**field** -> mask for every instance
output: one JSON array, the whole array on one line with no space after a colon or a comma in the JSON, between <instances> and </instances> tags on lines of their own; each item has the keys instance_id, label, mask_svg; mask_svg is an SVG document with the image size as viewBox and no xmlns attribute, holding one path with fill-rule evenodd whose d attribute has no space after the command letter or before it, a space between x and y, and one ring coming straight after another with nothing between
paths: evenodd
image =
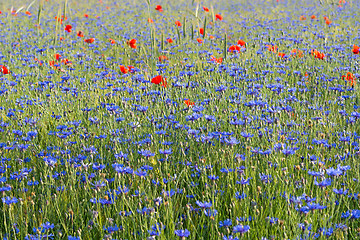
<instances>
[{"instance_id":1,"label":"field","mask_svg":"<svg viewBox=\"0 0 360 240\"><path fill-rule=\"evenodd\" d=\"M0 239L206 239L360 239L360 157L359 140L360 136L359 66L360 29L358 20L360 1L305 0L201 1L182 0L172 1L129 0L125 1L95 0L88 1L66 0L13 1L0 2L0 207Z\"/></svg>"}]
</instances>

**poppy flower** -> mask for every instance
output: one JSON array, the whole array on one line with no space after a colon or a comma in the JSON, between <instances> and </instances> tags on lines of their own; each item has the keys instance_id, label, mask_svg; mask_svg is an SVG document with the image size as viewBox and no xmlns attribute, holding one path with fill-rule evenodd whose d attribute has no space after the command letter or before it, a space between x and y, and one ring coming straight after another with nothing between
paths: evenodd
<instances>
[{"instance_id":1,"label":"poppy flower","mask_svg":"<svg viewBox=\"0 0 360 240\"><path fill-rule=\"evenodd\" d=\"M216 20L218 20L222 21L223 19L223 18L220 14L216 14L215 17Z\"/></svg>"},{"instance_id":2,"label":"poppy flower","mask_svg":"<svg viewBox=\"0 0 360 240\"><path fill-rule=\"evenodd\" d=\"M181 22L179 21L175 21L175 25L179 26L178 27L182 26Z\"/></svg>"},{"instance_id":3,"label":"poppy flower","mask_svg":"<svg viewBox=\"0 0 360 240\"><path fill-rule=\"evenodd\" d=\"M161 83L163 87L166 87L167 85L166 78L164 78L160 75L157 76L153 78L152 77L151 83L153 83L157 85L159 85Z\"/></svg>"},{"instance_id":4,"label":"poppy flower","mask_svg":"<svg viewBox=\"0 0 360 240\"><path fill-rule=\"evenodd\" d=\"M128 73L128 69L124 66L122 65L118 66L120 67L120 71L124 74Z\"/></svg>"},{"instance_id":5,"label":"poppy flower","mask_svg":"<svg viewBox=\"0 0 360 240\"><path fill-rule=\"evenodd\" d=\"M205 29L201 28L200 27L199 32L202 36L204 34L204 30Z\"/></svg>"},{"instance_id":6,"label":"poppy flower","mask_svg":"<svg viewBox=\"0 0 360 240\"><path fill-rule=\"evenodd\" d=\"M27 14L29 16L33 15L28 11L26 11L25 14Z\"/></svg>"},{"instance_id":7,"label":"poppy flower","mask_svg":"<svg viewBox=\"0 0 360 240\"><path fill-rule=\"evenodd\" d=\"M232 45L234 46L230 46L228 50L230 52L240 52L241 48L237 45Z\"/></svg>"},{"instance_id":8,"label":"poppy flower","mask_svg":"<svg viewBox=\"0 0 360 240\"><path fill-rule=\"evenodd\" d=\"M278 56L281 56L279 57L283 58L287 55L284 53L280 53L279 51Z\"/></svg>"},{"instance_id":9,"label":"poppy flower","mask_svg":"<svg viewBox=\"0 0 360 240\"><path fill-rule=\"evenodd\" d=\"M87 18L90 16L88 14L84 14L84 17Z\"/></svg>"},{"instance_id":10,"label":"poppy flower","mask_svg":"<svg viewBox=\"0 0 360 240\"><path fill-rule=\"evenodd\" d=\"M57 53L57 54L54 55L54 56L58 62L60 60L62 56L61 55Z\"/></svg>"},{"instance_id":11,"label":"poppy flower","mask_svg":"<svg viewBox=\"0 0 360 240\"><path fill-rule=\"evenodd\" d=\"M203 6L203 10L206 12L209 12L209 9L208 8Z\"/></svg>"},{"instance_id":12,"label":"poppy flower","mask_svg":"<svg viewBox=\"0 0 360 240\"><path fill-rule=\"evenodd\" d=\"M66 25L65 30L66 31L70 33L71 32L72 32L71 28L72 30L72 26L70 25Z\"/></svg>"},{"instance_id":13,"label":"poppy flower","mask_svg":"<svg viewBox=\"0 0 360 240\"><path fill-rule=\"evenodd\" d=\"M210 60L217 63L221 64L223 60L224 59L220 57L219 59L218 57L218 59L213 56L212 55Z\"/></svg>"},{"instance_id":14,"label":"poppy flower","mask_svg":"<svg viewBox=\"0 0 360 240\"><path fill-rule=\"evenodd\" d=\"M5 66L1 65L0 66L0 72L4 74L9 74L10 72Z\"/></svg>"},{"instance_id":15,"label":"poppy flower","mask_svg":"<svg viewBox=\"0 0 360 240\"><path fill-rule=\"evenodd\" d=\"M92 43L96 40L94 38L90 38L88 39L84 39L84 42L88 43Z\"/></svg>"},{"instance_id":16,"label":"poppy flower","mask_svg":"<svg viewBox=\"0 0 360 240\"><path fill-rule=\"evenodd\" d=\"M239 45L243 47L246 45L246 42L242 40L238 40L237 45Z\"/></svg>"},{"instance_id":17,"label":"poppy flower","mask_svg":"<svg viewBox=\"0 0 360 240\"><path fill-rule=\"evenodd\" d=\"M304 16L300 16L299 20L300 18L300 21L302 21L306 20L306 17Z\"/></svg>"},{"instance_id":18,"label":"poppy flower","mask_svg":"<svg viewBox=\"0 0 360 240\"><path fill-rule=\"evenodd\" d=\"M168 43L173 43L173 40L170 38L168 38L166 39Z\"/></svg>"},{"instance_id":19,"label":"poppy flower","mask_svg":"<svg viewBox=\"0 0 360 240\"><path fill-rule=\"evenodd\" d=\"M163 12L162 6L161 5L157 5L155 9L156 10L160 12Z\"/></svg>"},{"instance_id":20,"label":"poppy flower","mask_svg":"<svg viewBox=\"0 0 360 240\"><path fill-rule=\"evenodd\" d=\"M148 22L151 23L155 22L150 18L148 18Z\"/></svg>"},{"instance_id":21,"label":"poppy flower","mask_svg":"<svg viewBox=\"0 0 360 240\"><path fill-rule=\"evenodd\" d=\"M268 46L268 51L270 51L276 53L278 48L277 45L266 45L267 48Z\"/></svg>"},{"instance_id":22,"label":"poppy flower","mask_svg":"<svg viewBox=\"0 0 360 240\"><path fill-rule=\"evenodd\" d=\"M210 39L214 39L214 36L210 35L209 37Z\"/></svg>"},{"instance_id":23,"label":"poppy flower","mask_svg":"<svg viewBox=\"0 0 360 240\"><path fill-rule=\"evenodd\" d=\"M66 59L62 59L61 62L62 63L65 65L70 65L71 64L71 60L70 62L69 60L65 58Z\"/></svg>"},{"instance_id":24,"label":"poppy flower","mask_svg":"<svg viewBox=\"0 0 360 240\"><path fill-rule=\"evenodd\" d=\"M190 101L191 100L186 99L188 100L185 100L184 103L188 106L186 107L191 107L195 105L195 103Z\"/></svg>"},{"instance_id":25,"label":"poppy flower","mask_svg":"<svg viewBox=\"0 0 360 240\"><path fill-rule=\"evenodd\" d=\"M325 23L328 25L329 25L333 22L329 19L326 19Z\"/></svg>"},{"instance_id":26,"label":"poppy flower","mask_svg":"<svg viewBox=\"0 0 360 240\"><path fill-rule=\"evenodd\" d=\"M136 49L137 48L136 44L137 40L136 39L132 39L126 43L132 48Z\"/></svg>"},{"instance_id":27,"label":"poppy flower","mask_svg":"<svg viewBox=\"0 0 360 240\"><path fill-rule=\"evenodd\" d=\"M356 45L353 45L352 53L353 52L355 54L359 54L359 51L360 47Z\"/></svg>"},{"instance_id":28,"label":"poppy flower","mask_svg":"<svg viewBox=\"0 0 360 240\"><path fill-rule=\"evenodd\" d=\"M199 44L203 43L203 40L199 38L197 38L198 43L201 43Z\"/></svg>"},{"instance_id":29,"label":"poppy flower","mask_svg":"<svg viewBox=\"0 0 360 240\"><path fill-rule=\"evenodd\" d=\"M165 56L159 56L159 58L158 58L160 62L161 62L169 59Z\"/></svg>"},{"instance_id":30,"label":"poppy flower","mask_svg":"<svg viewBox=\"0 0 360 240\"><path fill-rule=\"evenodd\" d=\"M78 37L84 37L83 32L82 31L78 31L77 34Z\"/></svg>"},{"instance_id":31,"label":"poppy flower","mask_svg":"<svg viewBox=\"0 0 360 240\"><path fill-rule=\"evenodd\" d=\"M312 20L316 20L318 18L314 15L312 15L311 18Z\"/></svg>"},{"instance_id":32,"label":"poppy flower","mask_svg":"<svg viewBox=\"0 0 360 240\"><path fill-rule=\"evenodd\" d=\"M313 49L312 51L311 49L311 53L314 57L319 59L324 60L325 56L325 54Z\"/></svg>"},{"instance_id":33,"label":"poppy flower","mask_svg":"<svg viewBox=\"0 0 360 240\"><path fill-rule=\"evenodd\" d=\"M342 79L346 78L344 79L347 81L349 81L351 86L355 85L356 82L355 81L356 79L352 73L348 72L347 74L342 76Z\"/></svg>"},{"instance_id":34,"label":"poppy flower","mask_svg":"<svg viewBox=\"0 0 360 240\"><path fill-rule=\"evenodd\" d=\"M117 42L115 40L110 38L109 40L111 44L115 44Z\"/></svg>"},{"instance_id":35,"label":"poppy flower","mask_svg":"<svg viewBox=\"0 0 360 240\"><path fill-rule=\"evenodd\" d=\"M300 58L303 57L303 51L297 49L293 49L291 52L292 56L296 56Z\"/></svg>"}]
</instances>

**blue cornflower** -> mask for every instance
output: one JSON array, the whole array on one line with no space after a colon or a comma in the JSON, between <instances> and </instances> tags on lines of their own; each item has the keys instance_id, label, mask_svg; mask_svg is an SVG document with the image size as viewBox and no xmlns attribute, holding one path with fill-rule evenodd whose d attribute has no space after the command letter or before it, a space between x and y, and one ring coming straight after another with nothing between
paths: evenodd
<instances>
[{"instance_id":1,"label":"blue cornflower","mask_svg":"<svg viewBox=\"0 0 360 240\"><path fill-rule=\"evenodd\" d=\"M238 233L243 234L249 231L250 230L250 226L248 225L243 226L241 223L240 225L234 226L233 229L233 233Z\"/></svg>"},{"instance_id":2,"label":"blue cornflower","mask_svg":"<svg viewBox=\"0 0 360 240\"><path fill-rule=\"evenodd\" d=\"M189 232L186 228L185 230L175 230L174 233L181 238L185 238L190 236L190 230Z\"/></svg>"},{"instance_id":3,"label":"blue cornflower","mask_svg":"<svg viewBox=\"0 0 360 240\"><path fill-rule=\"evenodd\" d=\"M220 220L219 225L220 229L222 227L226 227L224 228L231 226L232 224L232 220L231 219L227 219L223 221L221 221Z\"/></svg>"}]
</instances>

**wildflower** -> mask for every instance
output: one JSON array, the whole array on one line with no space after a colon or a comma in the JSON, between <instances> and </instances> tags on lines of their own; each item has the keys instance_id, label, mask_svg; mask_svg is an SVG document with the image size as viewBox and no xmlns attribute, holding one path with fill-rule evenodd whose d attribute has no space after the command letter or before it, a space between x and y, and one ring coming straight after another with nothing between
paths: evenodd
<instances>
[{"instance_id":1,"label":"wildflower","mask_svg":"<svg viewBox=\"0 0 360 240\"><path fill-rule=\"evenodd\" d=\"M171 38L167 38L166 41L169 43L173 43L173 40Z\"/></svg>"},{"instance_id":2,"label":"wildflower","mask_svg":"<svg viewBox=\"0 0 360 240\"><path fill-rule=\"evenodd\" d=\"M242 224L238 225L233 227L233 231L234 233L238 233L243 234L249 231L250 230L250 226L248 225L243 226Z\"/></svg>"},{"instance_id":3,"label":"wildflower","mask_svg":"<svg viewBox=\"0 0 360 240\"><path fill-rule=\"evenodd\" d=\"M153 23L154 21L150 18L149 17L147 21L150 23Z\"/></svg>"},{"instance_id":4,"label":"wildflower","mask_svg":"<svg viewBox=\"0 0 360 240\"><path fill-rule=\"evenodd\" d=\"M110 38L109 40L111 44L115 44L117 42L115 40Z\"/></svg>"},{"instance_id":5,"label":"wildflower","mask_svg":"<svg viewBox=\"0 0 360 240\"><path fill-rule=\"evenodd\" d=\"M189 100L185 100L184 103L188 106L186 107L190 107L194 106L194 102L192 102Z\"/></svg>"},{"instance_id":6,"label":"wildflower","mask_svg":"<svg viewBox=\"0 0 360 240\"><path fill-rule=\"evenodd\" d=\"M132 39L126 43L132 48L136 49L137 48L136 44L137 40L136 39Z\"/></svg>"},{"instance_id":7,"label":"wildflower","mask_svg":"<svg viewBox=\"0 0 360 240\"><path fill-rule=\"evenodd\" d=\"M244 47L246 44L246 42L242 40L238 40L237 45L241 45L239 46Z\"/></svg>"},{"instance_id":8,"label":"wildflower","mask_svg":"<svg viewBox=\"0 0 360 240\"><path fill-rule=\"evenodd\" d=\"M355 54L359 54L359 51L360 47L356 45L353 45L352 53L353 52Z\"/></svg>"},{"instance_id":9,"label":"wildflower","mask_svg":"<svg viewBox=\"0 0 360 240\"><path fill-rule=\"evenodd\" d=\"M162 55L163 56L159 56L158 58L160 62L162 62L166 60L168 60L168 58L167 57Z\"/></svg>"},{"instance_id":10,"label":"wildflower","mask_svg":"<svg viewBox=\"0 0 360 240\"><path fill-rule=\"evenodd\" d=\"M80 37L84 37L83 32L81 31L77 31L77 36Z\"/></svg>"},{"instance_id":11,"label":"wildflower","mask_svg":"<svg viewBox=\"0 0 360 240\"><path fill-rule=\"evenodd\" d=\"M203 6L203 10L206 12L209 12L209 9L208 8Z\"/></svg>"},{"instance_id":12,"label":"wildflower","mask_svg":"<svg viewBox=\"0 0 360 240\"><path fill-rule=\"evenodd\" d=\"M162 6L161 5L157 5L155 9L156 10L160 12L163 12Z\"/></svg>"},{"instance_id":13,"label":"wildflower","mask_svg":"<svg viewBox=\"0 0 360 240\"><path fill-rule=\"evenodd\" d=\"M93 38L89 38L91 39L84 39L84 42L88 43L92 43L96 40Z\"/></svg>"},{"instance_id":14,"label":"wildflower","mask_svg":"<svg viewBox=\"0 0 360 240\"><path fill-rule=\"evenodd\" d=\"M204 30L205 29L201 28L199 30L200 35L204 35Z\"/></svg>"},{"instance_id":15,"label":"wildflower","mask_svg":"<svg viewBox=\"0 0 360 240\"><path fill-rule=\"evenodd\" d=\"M201 44L203 43L203 40L199 38L197 38L197 42Z\"/></svg>"},{"instance_id":16,"label":"wildflower","mask_svg":"<svg viewBox=\"0 0 360 240\"><path fill-rule=\"evenodd\" d=\"M33 15L28 11L26 11L25 14L27 14L29 16Z\"/></svg>"},{"instance_id":17,"label":"wildflower","mask_svg":"<svg viewBox=\"0 0 360 240\"><path fill-rule=\"evenodd\" d=\"M239 46L235 45L231 46L230 46L228 50L230 52L235 52L233 53L240 52L241 48Z\"/></svg>"},{"instance_id":18,"label":"wildflower","mask_svg":"<svg viewBox=\"0 0 360 240\"><path fill-rule=\"evenodd\" d=\"M182 25L180 21L175 21L175 25L179 27L183 26Z\"/></svg>"},{"instance_id":19,"label":"wildflower","mask_svg":"<svg viewBox=\"0 0 360 240\"><path fill-rule=\"evenodd\" d=\"M70 25L66 25L65 27L65 31L70 32L68 33L72 32L71 28L72 30L72 26Z\"/></svg>"},{"instance_id":20,"label":"wildflower","mask_svg":"<svg viewBox=\"0 0 360 240\"><path fill-rule=\"evenodd\" d=\"M181 238L185 238L190 236L190 230L189 232L186 228L185 230L175 230L174 233Z\"/></svg>"},{"instance_id":21,"label":"wildflower","mask_svg":"<svg viewBox=\"0 0 360 240\"><path fill-rule=\"evenodd\" d=\"M312 20L316 20L318 18L314 15L312 15L311 18Z\"/></svg>"},{"instance_id":22,"label":"wildflower","mask_svg":"<svg viewBox=\"0 0 360 240\"><path fill-rule=\"evenodd\" d=\"M0 72L4 74L8 74L11 72L7 69L8 68L2 65L0 65Z\"/></svg>"},{"instance_id":23,"label":"wildflower","mask_svg":"<svg viewBox=\"0 0 360 240\"><path fill-rule=\"evenodd\" d=\"M344 79L347 81L349 81L351 86L355 85L355 81L356 79L352 73L348 72L347 74L342 76L342 79L346 78Z\"/></svg>"},{"instance_id":24,"label":"wildflower","mask_svg":"<svg viewBox=\"0 0 360 240\"><path fill-rule=\"evenodd\" d=\"M306 17L304 16L300 16L300 21L302 21L306 20Z\"/></svg>"},{"instance_id":25,"label":"wildflower","mask_svg":"<svg viewBox=\"0 0 360 240\"><path fill-rule=\"evenodd\" d=\"M151 83L155 83L153 84L160 85L158 84L162 83L162 86L165 87L167 86L166 78L164 78L160 75L157 76L153 78L152 77Z\"/></svg>"},{"instance_id":26,"label":"wildflower","mask_svg":"<svg viewBox=\"0 0 360 240\"><path fill-rule=\"evenodd\" d=\"M215 17L216 20L218 20L222 21L223 19L223 18L220 14L216 14Z\"/></svg>"}]
</instances>

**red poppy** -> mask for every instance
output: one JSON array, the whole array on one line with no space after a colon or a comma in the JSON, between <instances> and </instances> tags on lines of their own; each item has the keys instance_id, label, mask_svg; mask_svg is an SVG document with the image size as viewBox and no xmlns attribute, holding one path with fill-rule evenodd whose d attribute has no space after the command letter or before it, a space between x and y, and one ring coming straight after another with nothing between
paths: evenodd
<instances>
[{"instance_id":1,"label":"red poppy","mask_svg":"<svg viewBox=\"0 0 360 240\"><path fill-rule=\"evenodd\" d=\"M237 43L237 45L239 45L243 47L246 45L246 42L242 40L239 40Z\"/></svg>"},{"instance_id":2,"label":"red poppy","mask_svg":"<svg viewBox=\"0 0 360 240\"><path fill-rule=\"evenodd\" d=\"M33 15L28 11L27 11L24 13L30 16Z\"/></svg>"},{"instance_id":3,"label":"red poppy","mask_svg":"<svg viewBox=\"0 0 360 240\"><path fill-rule=\"evenodd\" d=\"M162 6L161 5L157 5L155 9L156 10L160 12L163 12Z\"/></svg>"},{"instance_id":4,"label":"red poppy","mask_svg":"<svg viewBox=\"0 0 360 240\"><path fill-rule=\"evenodd\" d=\"M151 23L155 22L150 18L148 18L148 22Z\"/></svg>"},{"instance_id":5,"label":"red poppy","mask_svg":"<svg viewBox=\"0 0 360 240\"><path fill-rule=\"evenodd\" d=\"M268 50L272 52L276 53L278 48L277 45L266 45L267 48L268 46Z\"/></svg>"},{"instance_id":6,"label":"red poppy","mask_svg":"<svg viewBox=\"0 0 360 240\"><path fill-rule=\"evenodd\" d=\"M280 53L279 51L278 56L281 56L279 57L283 58L287 55L284 53Z\"/></svg>"},{"instance_id":7,"label":"red poppy","mask_svg":"<svg viewBox=\"0 0 360 240\"><path fill-rule=\"evenodd\" d=\"M234 46L230 46L228 50L230 52L240 52L241 48L237 45L232 45Z\"/></svg>"},{"instance_id":8,"label":"red poppy","mask_svg":"<svg viewBox=\"0 0 360 240\"><path fill-rule=\"evenodd\" d=\"M9 74L10 72L5 66L1 65L0 66L0 72L4 74Z\"/></svg>"},{"instance_id":9,"label":"red poppy","mask_svg":"<svg viewBox=\"0 0 360 240\"><path fill-rule=\"evenodd\" d=\"M168 43L173 43L173 40L170 38L168 38L166 39Z\"/></svg>"},{"instance_id":10,"label":"red poppy","mask_svg":"<svg viewBox=\"0 0 360 240\"><path fill-rule=\"evenodd\" d=\"M347 81L349 81L351 86L355 85L356 83L355 81L356 79L352 73L348 72L347 74L342 76L342 79L346 78L344 79Z\"/></svg>"},{"instance_id":11,"label":"red poppy","mask_svg":"<svg viewBox=\"0 0 360 240\"><path fill-rule=\"evenodd\" d=\"M293 49L291 52L292 56L296 56L300 58L303 57L303 51L297 49Z\"/></svg>"},{"instance_id":12,"label":"red poppy","mask_svg":"<svg viewBox=\"0 0 360 240\"><path fill-rule=\"evenodd\" d=\"M355 54L359 54L359 51L360 47L356 45L353 45L352 53L353 52Z\"/></svg>"},{"instance_id":13,"label":"red poppy","mask_svg":"<svg viewBox=\"0 0 360 240\"><path fill-rule=\"evenodd\" d=\"M317 19L318 18L314 15L312 15L311 18L313 20Z\"/></svg>"},{"instance_id":14,"label":"red poppy","mask_svg":"<svg viewBox=\"0 0 360 240\"><path fill-rule=\"evenodd\" d=\"M202 36L204 34L204 30L205 29L201 28L200 27L199 32Z\"/></svg>"},{"instance_id":15,"label":"red poppy","mask_svg":"<svg viewBox=\"0 0 360 240\"><path fill-rule=\"evenodd\" d=\"M165 56L159 56L159 58L158 58L160 62L161 62L169 59Z\"/></svg>"},{"instance_id":16,"label":"red poppy","mask_svg":"<svg viewBox=\"0 0 360 240\"><path fill-rule=\"evenodd\" d=\"M191 100L186 99L188 100L185 100L184 103L188 106L186 107L191 107L195 105L195 103L190 101Z\"/></svg>"},{"instance_id":17,"label":"red poppy","mask_svg":"<svg viewBox=\"0 0 360 240\"><path fill-rule=\"evenodd\" d=\"M175 21L175 25L179 26L178 27L182 26L181 22L179 21Z\"/></svg>"},{"instance_id":18,"label":"red poppy","mask_svg":"<svg viewBox=\"0 0 360 240\"><path fill-rule=\"evenodd\" d=\"M111 44L115 44L117 42L115 40L110 38L109 40Z\"/></svg>"},{"instance_id":19,"label":"red poppy","mask_svg":"<svg viewBox=\"0 0 360 240\"><path fill-rule=\"evenodd\" d=\"M203 43L203 40L199 38L197 38L198 43L201 43L199 44Z\"/></svg>"},{"instance_id":20,"label":"red poppy","mask_svg":"<svg viewBox=\"0 0 360 240\"><path fill-rule=\"evenodd\" d=\"M55 53L55 57L58 62L60 60L62 56L61 55L57 53L56 55Z\"/></svg>"},{"instance_id":21,"label":"red poppy","mask_svg":"<svg viewBox=\"0 0 360 240\"><path fill-rule=\"evenodd\" d=\"M72 30L72 26L70 25L66 25L65 30L66 31L70 33L71 32L72 32L71 28Z\"/></svg>"},{"instance_id":22,"label":"red poppy","mask_svg":"<svg viewBox=\"0 0 360 240\"><path fill-rule=\"evenodd\" d=\"M84 17L87 18L90 16L88 14L84 14Z\"/></svg>"},{"instance_id":23,"label":"red poppy","mask_svg":"<svg viewBox=\"0 0 360 240\"><path fill-rule=\"evenodd\" d=\"M209 9L208 8L203 6L203 10L206 12L209 12Z\"/></svg>"},{"instance_id":24,"label":"red poppy","mask_svg":"<svg viewBox=\"0 0 360 240\"><path fill-rule=\"evenodd\" d=\"M315 56L314 57L319 59L324 60L325 56L325 54L318 51L314 49L312 51L311 49L311 54Z\"/></svg>"},{"instance_id":25,"label":"red poppy","mask_svg":"<svg viewBox=\"0 0 360 240\"><path fill-rule=\"evenodd\" d=\"M153 83L157 85L161 83L162 83L162 86L165 87L167 86L166 78L164 78L160 75L157 76L153 78L152 77L151 83Z\"/></svg>"},{"instance_id":26,"label":"red poppy","mask_svg":"<svg viewBox=\"0 0 360 240\"><path fill-rule=\"evenodd\" d=\"M132 48L136 49L137 48L136 44L137 40L136 39L132 39L126 43Z\"/></svg>"},{"instance_id":27,"label":"red poppy","mask_svg":"<svg viewBox=\"0 0 360 240\"><path fill-rule=\"evenodd\" d=\"M300 18L300 21L302 21L306 20L306 17L304 16L300 16L299 20Z\"/></svg>"},{"instance_id":28,"label":"red poppy","mask_svg":"<svg viewBox=\"0 0 360 240\"><path fill-rule=\"evenodd\" d=\"M88 39L84 39L84 42L88 43L92 43L96 40L94 38L90 38Z\"/></svg>"},{"instance_id":29,"label":"red poppy","mask_svg":"<svg viewBox=\"0 0 360 240\"><path fill-rule=\"evenodd\" d=\"M218 57L218 59L213 56L212 55L210 60L217 63L221 64L223 60L224 59L220 57L219 59Z\"/></svg>"},{"instance_id":30,"label":"red poppy","mask_svg":"<svg viewBox=\"0 0 360 240\"><path fill-rule=\"evenodd\" d=\"M216 20L218 20L222 21L223 19L223 18L220 14L216 14L215 17Z\"/></svg>"},{"instance_id":31,"label":"red poppy","mask_svg":"<svg viewBox=\"0 0 360 240\"><path fill-rule=\"evenodd\" d=\"M78 37L84 37L83 32L82 31L78 31L77 34Z\"/></svg>"},{"instance_id":32,"label":"red poppy","mask_svg":"<svg viewBox=\"0 0 360 240\"><path fill-rule=\"evenodd\" d=\"M120 71L124 74L128 73L128 69L124 66L122 65L118 66L120 67Z\"/></svg>"},{"instance_id":33,"label":"red poppy","mask_svg":"<svg viewBox=\"0 0 360 240\"><path fill-rule=\"evenodd\" d=\"M62 59L61 62L62 63L64 63L66 65L70 65L71 64L71 60L70 62L69 60L65 58L66 59Z\"/></svg>"},{"instance_id":34,"label":"red poppy","mask_svg":"<svg viewBox=\"0 0 360 240\"><path fill-rule=\"evenodd\" d=\"M329 25L333 22L329 19L326 19L325 23L328 25Z\"/></svg>"}]
</instances>

